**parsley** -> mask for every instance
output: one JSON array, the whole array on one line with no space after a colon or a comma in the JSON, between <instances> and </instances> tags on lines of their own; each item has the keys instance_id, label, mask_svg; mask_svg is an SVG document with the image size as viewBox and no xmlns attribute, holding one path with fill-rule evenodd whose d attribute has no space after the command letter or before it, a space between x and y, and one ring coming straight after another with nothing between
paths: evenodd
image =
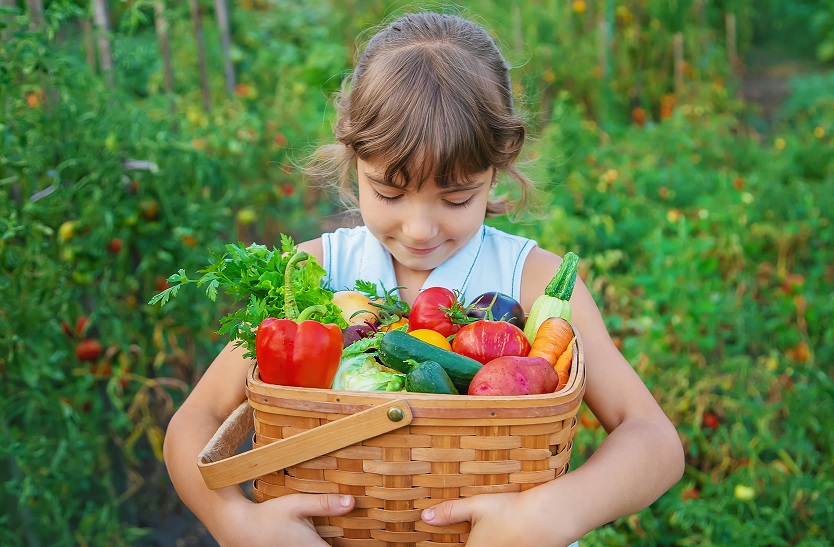
<instances>
[{"instance_id":1,"label":"parsley","mask_svg":"<svg viewBox=\"0 0 834 547\"><path fill-rule=\"evenodd\" d=\"M255 337L258 326L263 319L270 317L284 318L284 281L287 264L298 251L292 237L281 234L281 250L254 243L245 248L243 243L225 245L226 253L219 257L214 254L214 262L198 272L203 275L196 279L189 278L183 268L168 278L172 286L154 296L148 304L164 306L171 298L176 296L182 286L196 283L198 287L206 285L206 294L210 300L216 301L218 290L232 296L234 303L245 302L245 306L221 318L218 334L227 334L236 346L243 346L247 351L245 357L255 357ZM324 305L327 312L316 320L320 322L336 324L342 328L347 326L338 308L332 302L333 293L321 285L326 271L311 257L292 271L292 283L298 309L302 310L313 305Z\"/></svg>"}]
</instances>

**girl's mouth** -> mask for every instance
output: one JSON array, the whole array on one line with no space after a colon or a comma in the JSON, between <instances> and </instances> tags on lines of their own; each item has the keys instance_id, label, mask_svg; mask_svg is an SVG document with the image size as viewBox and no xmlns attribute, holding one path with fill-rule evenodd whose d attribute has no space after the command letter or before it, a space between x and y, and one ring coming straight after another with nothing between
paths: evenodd
<instances>
[{"instance_id":1,"label":"girl's mouth","mask_svg":"<svg viewBox=\"0 0 834 547\"><path fill-rule=\"evenodd\" d=\"M438 249L441 245L439 245L429 248L416 248L405 246L404 247L409 253L417 255L427 255Z\"/></svg>"}]
</instances>

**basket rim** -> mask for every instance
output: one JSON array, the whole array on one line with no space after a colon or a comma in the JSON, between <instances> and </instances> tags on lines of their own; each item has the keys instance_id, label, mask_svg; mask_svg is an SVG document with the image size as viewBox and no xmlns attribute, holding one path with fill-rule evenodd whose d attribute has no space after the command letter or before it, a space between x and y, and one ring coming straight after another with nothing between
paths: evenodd
<instances>
[{"instance_id":1,"label":"basket rim","mask_svg":"<svg viewBox=\"0 0 834 547\"><path fill-rule=\"evenodd\" d=\"M245 388L251 406L258 408L271 407L324 413L351 414L396 399L406 399L416 417L501 418L540 416L552 416L571 413L581 402L584 395L586 382L583 346L578 331L574 329L576 337L573 343L573 360L567 385L558 392L534 395L488 396L434 394L407 392L355 391L317 388L307 388L269 384L261 380L255 362L248 369Z\"/></svg>"}]
</instances>

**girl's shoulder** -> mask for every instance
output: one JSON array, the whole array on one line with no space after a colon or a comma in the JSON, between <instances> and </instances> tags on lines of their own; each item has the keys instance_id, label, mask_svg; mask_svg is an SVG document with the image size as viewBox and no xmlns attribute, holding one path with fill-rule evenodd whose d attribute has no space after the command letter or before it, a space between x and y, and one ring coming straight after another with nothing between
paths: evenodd
<instances>
[{"instance_id":1,"label":"girl's shoulder","mask_svg":"<svg viewBox=\"0 0 834 547\"><path fill-rule=\"evenodd\" d=\"M331 232L323 233L320 237L300 243L298 246L300 251L304 251L313 256L321 263L323 263L334 246L353 246L363 244L368 233L365 226L357 226L352 228L339 228Z\"/></svg>"}]
</instances>

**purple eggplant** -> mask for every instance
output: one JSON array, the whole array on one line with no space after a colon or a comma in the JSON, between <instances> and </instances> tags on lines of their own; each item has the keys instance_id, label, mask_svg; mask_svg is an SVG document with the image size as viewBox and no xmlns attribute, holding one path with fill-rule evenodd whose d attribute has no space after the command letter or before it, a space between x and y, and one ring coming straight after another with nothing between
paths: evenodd
<instances>
[{"instance_id":1,"label":"purple eggplant","mask_svg":"<svg viewBox=\"0 0 834 547\"><path fill-rule=\"evenodd\" d=\"M481 319L485 319L501 320L509 322L523 329L525 322L525 317L524 310L520 303L508 295L498 292L487 292L475 298L467 307L466 315L470 317Z\"/></svg>"}]
</instances>

